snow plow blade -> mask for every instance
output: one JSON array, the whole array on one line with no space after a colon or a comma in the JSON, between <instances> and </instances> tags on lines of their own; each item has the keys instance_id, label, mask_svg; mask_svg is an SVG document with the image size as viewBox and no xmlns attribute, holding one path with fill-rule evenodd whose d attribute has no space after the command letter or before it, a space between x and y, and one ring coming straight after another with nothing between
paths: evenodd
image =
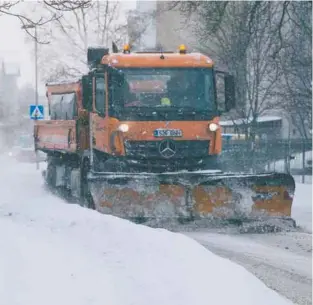
<instances>
[{"instance_id":1,"label":"snow plow blade","mask_svg":"<svg viewBox=\"0 0 313 305\"><path fill-rule=\"evenodd\" d=\"M281 173L251 174L235 174L192 172L181 172L181 173L143 174L93 173L88 177L91 193L95 207L99 212L141 222L150 220L169 221L177 220L182 221L213 218L229 220L243 219L281 217L290 218L295 185L294 178L290 175Z\"/></svg>"}]
</instances>

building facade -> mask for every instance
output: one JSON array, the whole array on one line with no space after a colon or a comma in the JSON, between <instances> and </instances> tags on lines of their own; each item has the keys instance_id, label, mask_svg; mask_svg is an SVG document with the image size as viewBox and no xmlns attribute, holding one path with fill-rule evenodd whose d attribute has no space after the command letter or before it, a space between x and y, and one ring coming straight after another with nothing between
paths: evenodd
<instances>
[{"instance_id":1,"label":"building facade","mask_svg":"<svg viewBox=\"0 0 313 305\"><path fill-rule=\"evenodd\" d=\"M19 69L13 65L9 65L2 62L0 73L0 120L3 122L8 122L18 111L18 86L17 82L20 75Z\"/></svg>"},{"instance_id":2,"label":"building facade","mask_svg":"<svg viewBox=\"0 0 313 305\"><path fill-rule=\"evenodd\" d=\"M0 129L1 145L5 146L13 144L11 143L14 139L14 132L18 126L19 120L18 122L17 118L19 111L19 102L18 104L19 95L18 97L19 91L17 82L20 75L19 68L14 65L10 65L2 62L0 69Z\"/></svg>"}]
</instances>

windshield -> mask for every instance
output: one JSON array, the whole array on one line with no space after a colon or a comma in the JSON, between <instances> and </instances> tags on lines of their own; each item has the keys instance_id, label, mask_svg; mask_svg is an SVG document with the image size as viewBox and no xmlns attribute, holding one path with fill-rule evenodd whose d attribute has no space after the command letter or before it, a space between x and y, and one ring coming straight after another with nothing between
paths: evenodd
<instances>
[{"instance_id":1,"label":"windshield","mask_svg":"<svg viewBox=\"0 0 313 305\"><path fill-rule=\"evenodd\" d=\"M169 120L182 120L187 119L191 116L197 119L211 117L216 111L214 92L213 72L211 68L130 68L128 69L114 69L110 75L109 79L110 115L122 119L152 119L149 117L154 116L156 120L164 119Z\"/></svg>"}]
</instances>

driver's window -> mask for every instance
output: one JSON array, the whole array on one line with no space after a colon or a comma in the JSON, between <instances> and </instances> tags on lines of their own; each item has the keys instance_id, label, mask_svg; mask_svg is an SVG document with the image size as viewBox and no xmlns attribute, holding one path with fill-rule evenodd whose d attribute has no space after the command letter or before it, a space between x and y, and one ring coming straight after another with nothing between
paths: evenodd
<instances>
[{"instance_id":1,"label":"driver's window","mask_svg":"<svg viewBox=\"0 0 313 305\"><path fill-rule=\"evenodd\" d=\"M215 76L216 88L217 106L218 110L221 111L225 111L225 89L224 74L216 72Z\"/></svg>"},{"instance_id":2,"label":"driver's window","mask_svg":"<svg viewBox=\"0 0 313 305\"><path fill-rule=\"evenodd\" d=\"M104 77L96 77L95 86L95 106L97 113L101 116L105 116L105 97L106 99L105 81Z\"/></svg>"},{"instance_id":3,"label":"driver's window","mask_svg":"<svg viewBox=\"0 0 313 305\"><path fill-rule=\"evenodd\" d=\"M110 102L110 106L116 109L123 107L124 100L128 98L129 95L127 83L123 74L115 70L112 70L109 74L109 90Z\"/></svg>"}]
</instances>

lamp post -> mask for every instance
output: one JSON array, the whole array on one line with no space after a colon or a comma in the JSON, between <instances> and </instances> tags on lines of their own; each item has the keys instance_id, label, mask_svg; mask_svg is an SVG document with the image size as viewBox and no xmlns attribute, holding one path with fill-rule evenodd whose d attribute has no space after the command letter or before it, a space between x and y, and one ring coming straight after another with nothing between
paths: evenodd
<instances>
[{"instance_id":1,"label":"lamp post","mask_svg":"<svg viewBox=\"0 0 313 305\"><path fill-rule=\"evenodd\" d=\"M25 29L29 29L34 28L35 33L34 37L36 38L34 40L35 44L35 102L36 108L38 105L38 52L37 33L37 28L36 24L31 24L27 25L24 25L20 28ZM36 156L36 167L37 171L39 168L38 153L37 149L35 152ZM36 118L35 119L36 121Z\"/></svg>"}]
</instances>

